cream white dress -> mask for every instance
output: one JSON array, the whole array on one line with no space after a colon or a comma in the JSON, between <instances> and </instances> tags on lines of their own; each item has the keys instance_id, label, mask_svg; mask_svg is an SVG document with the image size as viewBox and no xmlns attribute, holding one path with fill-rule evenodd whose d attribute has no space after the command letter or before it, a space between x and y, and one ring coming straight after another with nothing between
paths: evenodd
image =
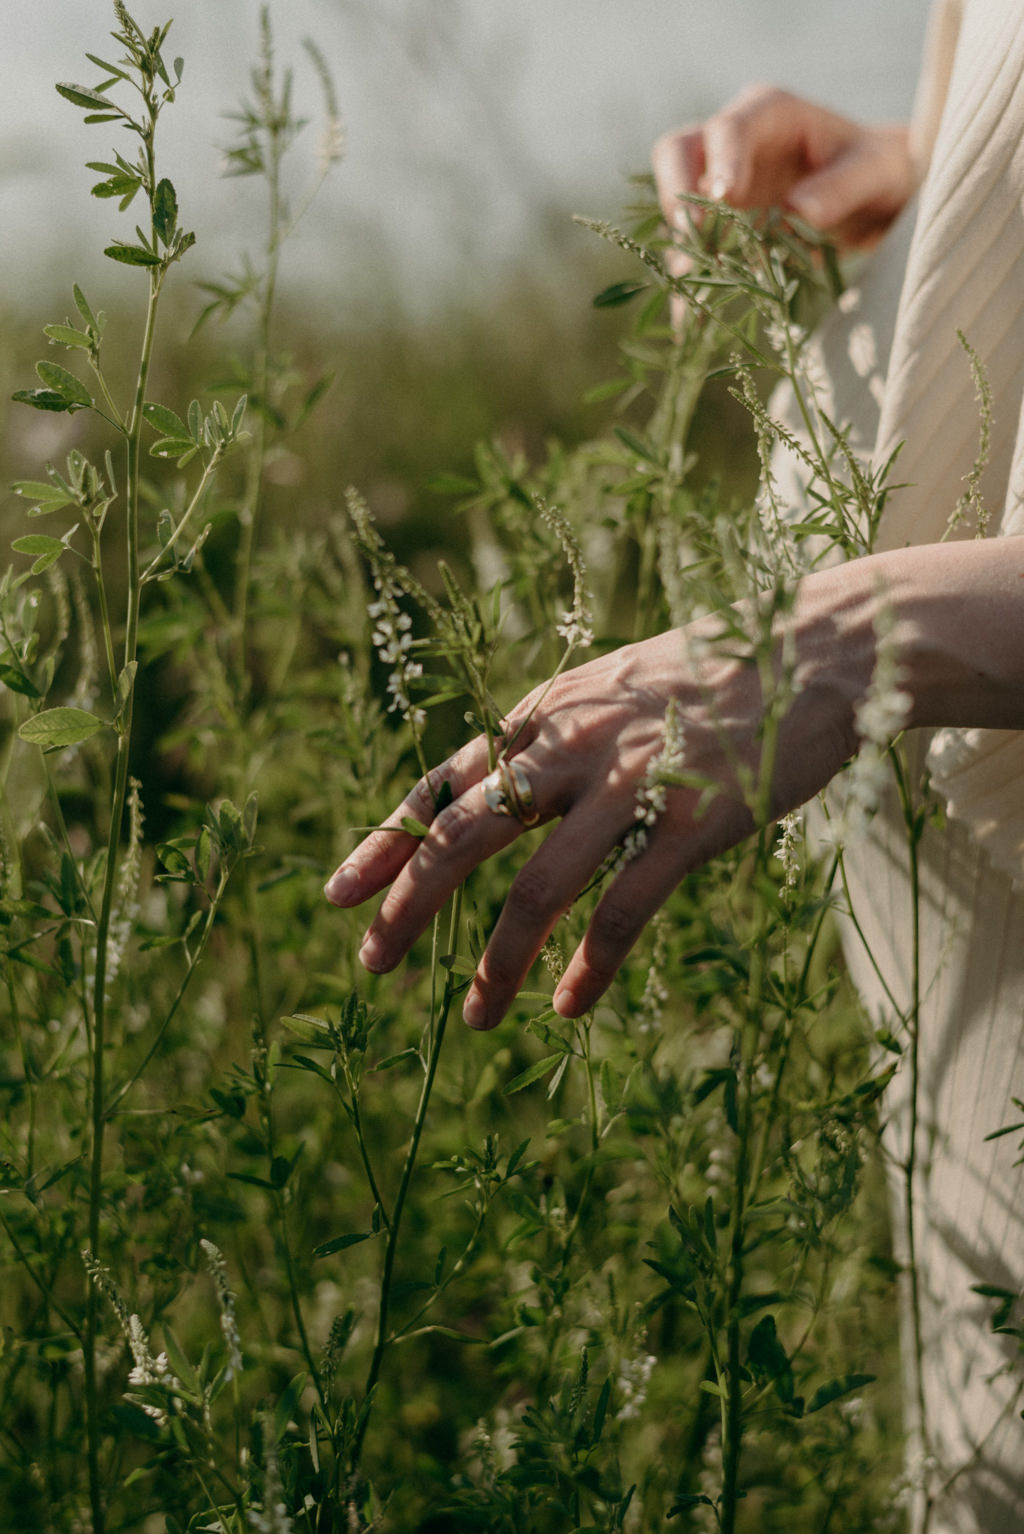
<instances>
[{"instance_id":1,"label":"cream white dress","mask_svg":"<svg viewBox=\"0 0 1024 1534\"><path fill-rule=\"evenodd\" d=\"M1024 1134L985 1139L1024 1117L1012 1099L1024 1100L1024 733L948 730L910 740L913 757L928 769L945 824L928 827L920 848L921 974L920 1070L914 1210L922 1308L924 1431L917 1422L911 1327L904 1326L914 1514L915 1534L1024 1534L1024 1343L990 1329L996 1302L972 1291L979 1283L1024 1294ZM984 363L995 404L991 454L982 484L992 538L1024 534L1024 0L967 0L941 6L934 17L914 129L927 169L919 192L822 332L820 343L835 418L851 425L860 450L878 464L903 443L876 547L940 541L978 451L979 411L968 361L956 334L961 330ZM848 855L851 898L866 944L847 923L843 938L849 965L871 1017L888 1025L893 1012L886 985L904 1009L910 1002L913 926L906 836L893 798ZM905 1061L885 1105L893 1162L905 1157L911 1109L910 1072ZM899 1175L894 1177L896 1250L906 1256ZM1024 1300L1011 1319L1024 1326Z\"/></svg>"}]
</instances>

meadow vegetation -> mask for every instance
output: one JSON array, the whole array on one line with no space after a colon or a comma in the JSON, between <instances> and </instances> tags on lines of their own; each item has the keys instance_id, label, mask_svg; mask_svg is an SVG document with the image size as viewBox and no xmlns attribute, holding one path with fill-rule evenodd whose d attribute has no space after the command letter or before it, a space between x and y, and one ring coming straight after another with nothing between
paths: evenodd
<instances>
[{"instance_id":1,"label":"meadow vegetation","mask_svg":"<svg viewBox=\"0 0 1024 1534\"><path fill-rule=\"evenodd\" d=\"M113 32L55 109L83 112L95 193L110 200L115 300L100 303L69 282L65 309L15 333L3 430L5 571L0 587L0 1315L0 1522L41 1531L491 1531L495 1534L723 1529L803 1534L902 1528L892 1263L877 1139L887 1077L916 1040L913 1012L872 1039L843 980L831 913L843 890L841 845L811 857L797 816L776 828L764 813L774 734L790 679L773 679L761 774L746 786L760 829L750 843L683 883L594 1014L568 1025L549 1006L555 975L584 926L593 891L563 920L508 1022L484 1037L461 1028L458 1004L521 847L478 871L397 974L374 978L356 965L360 920L326 907L321 886L360 829L379 823L418 773L572 658L753 597L722 637L765 668L769 627L822 542L849 555L868 548L886 488L817 407L805 359L810 316L834 295L835 265L808 233L694 206L689 276L669 278L658 217L647 207L589 236L617 273L592 308L545 313L526 270L497 331L481 317L326 333L288 305L279 271L304 194L289 181L295 145L320 132L319 175L341 151L331 80L315 48L301 66L321 91L323 119L300 130L266 15L230 165L267 197L267 242L233 277L194 273L185 170L160 163L159 118L189 86L166 28L146 35L116 0ZM768 387L782 378L799 392L812 511L788 525L773 489ZM668 330L667 295L689 298L682 341ZM648 789L681 781L667 754ZM926 811L907 785L909 834Z\"/></svg>"}]
</instances>

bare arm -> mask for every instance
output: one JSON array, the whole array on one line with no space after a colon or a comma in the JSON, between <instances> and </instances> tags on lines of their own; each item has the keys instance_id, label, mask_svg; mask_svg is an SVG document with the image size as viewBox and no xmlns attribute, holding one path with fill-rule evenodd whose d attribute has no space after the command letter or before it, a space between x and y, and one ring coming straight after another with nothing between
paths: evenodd
<instances>
[{"instance_id":1,"label":"bare arm","mask_svg":"<svg viewBox=\"0 0 1024 1534\"><path fill-rule=\"evenodd\" d=\"M685 638L706 637L717 627L715 618L620 650L559 677L515 743L515 759L527 770L542 820L560 822L517 874L464 1005L464 1018L474 1028L493 1028L506 1012L549 932L633 822L636 787L663 738L666 709L674 698L684 726L687 768L723 785L707 812L697 816L695 791L673 788L643 852L612 879L555 994L555 1009L568 1018L586 1011L600 998L650 917L685 875L749 834L754 821L737 785L737 763L756 773L764 705L755 668L712 652L693 666ZM911 695L909 725L1024 729L1024 537L933 545L882 553L804 578L788 625L795 644L797 691L783 722L772 778L772 814L782 814L818 793L857 749L854 713L872 678L880 610L890 611L903 688ZM480 785L488 767L485 741L477 739L438 768L433 780L450 782L455 801L433 819L431 790L421 782L390 819L394 826L407 814L432 825L422 841L397 831L372 833L329 881L326 894L336 905L355 906L391 885L363 943L362 960L375 973L393 969L455 888L479 863L524 832L520 823L488 810ZM529 697L509 713L512 728L532 704Z\"/></svg>"}]
</instances>

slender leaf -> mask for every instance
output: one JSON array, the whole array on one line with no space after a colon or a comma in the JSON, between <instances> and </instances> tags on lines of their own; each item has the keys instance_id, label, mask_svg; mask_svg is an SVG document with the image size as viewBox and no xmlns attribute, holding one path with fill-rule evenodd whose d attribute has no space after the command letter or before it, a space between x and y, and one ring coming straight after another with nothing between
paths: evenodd
<instances>
[{"instance_id":1,"label":"slender leaf","mask_svg":"<svg viewBox=\"0 0 1024 1534\"><path fill-rule=\"evenodd\" d=\"M567 1057L560 1053L550 1055L535 1062L524 1071L507 1083L503 1089L504 1095L511 1095L523 1089L540 1079L562 1062Z\"/></svg>"},{"instance_id":2,"label":"slender leaf","mask_svg":"<svg viewBox=\"0 0 1024 1534\"><path fill-rule=\"evenodd\" d=\"M118 116L124 115L114 104L97 91L68 82L56 83L56 90L64 98L76 106Z\"/></svg>"},{"instance_id":3,"label":"slender leaf","mask_svg":"<svg viewBox=\"0 0 1024 1534\"><path fill-rule=\"evenodd\" d=\"M124 264L148 267L153 267L161 265L161 257L154 253L140 246L117 243L105 249L104 254L114 260Z\"/></svg>"}]
</instances>

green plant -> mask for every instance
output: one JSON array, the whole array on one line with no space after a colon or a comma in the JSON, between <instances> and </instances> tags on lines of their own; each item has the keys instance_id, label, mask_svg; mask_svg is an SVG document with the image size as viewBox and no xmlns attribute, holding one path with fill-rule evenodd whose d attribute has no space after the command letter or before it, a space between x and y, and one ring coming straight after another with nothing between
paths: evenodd
<instances>
[{"instance_id":1,"label":"green plant","mask_svg":"<svg viewBox=\"0 0 1024 1534\"><path fill-rule=\"evenodd\" d=\"M167 27L146 36L117 2L116 57L96 87L60 87L90 119L128 129L139 155L97 162L99 195L149 209L135 239L107 252L149 295L127 406L100 353L109 324L75 288L76 320L46 330L90 378L48 361L22 403L101 425L111 452L71 443L65 467L17 484L22 504L70 529L19 535L0 589L2 746L3 1182L5 1352L0 1362L0 1484L22 1527L91 1528L593 1530L862 1528L891 1510L893 1391L873 1385L891 1320L893 1278L872 1146L887 1070L873 1062L837 968L829 908L843 879L839 851L815 869L790 818L779 841L766 813L773 740L792 679L769 677L768 630L822 536L849 554L868 548L892 465L869 475L816 403L805 369L804 310L831 272L805 234L695 205L690 276L669 279L655 216L612 240L642 262L645 278L606 290L603 308L644 295L618 377L598 391L613 413L602 436L535 456L481 444L472 474L444 475L467 556L415 575L392 553L358 492L314 526L274 525L269 468L324 395L327 374L305 375L276 336L287 151L299 137L287 76L278 74L268 17L231 167L260 177L269 194L266 248L235 277L205 284L206 319L249 320L250 347L216 372L227 399L173 408L149 399L159 304L170 269L190 250L171 183L156 171L155 128L183 78L165 59ZM753 843L684 883L602 1007L574 1025L556 1018L548 996L592 893L569 915L511 1022L486 1040L447 1026L507 886L508 857L478 871L398 977L375 979L357 970L354 931L320 901L321 876L354 827L378 824L405 781L471 729L495 735L503 708L599 637L640 636L744 598L722 641L746 649L771 695L761 767L744 785L759 828ZM749 474L763 482L753 506L702 475L694 429L708 376L728 379L752 421ZM787 527L770 474L774 423L760 383L782 375L799 391L818 511ZM679 774L671 722L639 795L645 815ZM665 326L666 293L682 289L690 318L678 345ZM338 149L338 107L314 49L325 98L327 162Z\"/></svg>"}]
</instances>

